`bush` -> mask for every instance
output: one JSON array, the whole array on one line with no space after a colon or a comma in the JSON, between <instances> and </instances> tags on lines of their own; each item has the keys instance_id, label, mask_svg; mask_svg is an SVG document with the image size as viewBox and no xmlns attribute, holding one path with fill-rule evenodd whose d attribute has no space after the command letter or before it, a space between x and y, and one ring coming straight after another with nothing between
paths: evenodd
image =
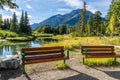
<instances>
[{"instance_id":1,"label":"bush","mask_svg":"<svg viewBox=\"0 0 120 80\"><path fill-rule=\"evenodd\" d=\"M61 69L59 70L65 69L70 67L68 65L63 63L64 62L59 62L61 63L57 63L56 67L57 65L57 69Z\"/></svg>"},{"instance_id":2,"label":"bush","mask_svg":"<svg viewBox=\"0 0 120 80\"><path fill-rule=\"evenodd\" d=\"M14 32L9 31L5 30L0 30L0 37L6 38L7 37L17 37L19 35Z\"/></svg>"}]
</instances>

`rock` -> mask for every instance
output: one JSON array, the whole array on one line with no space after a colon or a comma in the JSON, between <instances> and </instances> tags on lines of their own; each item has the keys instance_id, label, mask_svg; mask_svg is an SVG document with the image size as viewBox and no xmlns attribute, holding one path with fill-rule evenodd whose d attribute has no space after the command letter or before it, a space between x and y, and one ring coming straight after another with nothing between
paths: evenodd
<instances>
[{"instance_id":1,"label":"rock","mask_svg":"<svg viewBox=\"0 0 120 80\"><path fill-rule=\"evenodd\" d=\"M4 69L15 69L19 67L20 61L19 56L18 55L14 55L14 56L7 57L0 61L0 70L1 68Z\"/></svg>"}]
</instances>

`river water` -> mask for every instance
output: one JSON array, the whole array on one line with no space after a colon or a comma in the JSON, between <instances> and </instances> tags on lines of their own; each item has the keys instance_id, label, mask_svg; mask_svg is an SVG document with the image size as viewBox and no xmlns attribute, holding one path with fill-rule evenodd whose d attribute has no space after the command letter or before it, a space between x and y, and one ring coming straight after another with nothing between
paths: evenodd
<instances>
[{"instance_id":1,"label":"river water","mask_svg":"<svg viewBox=\"0 0 120 80\"><path fill-rule=\"evenodd\" d=\"M8 56L15 55L19 53L20 53L21 48L25 47L29 48L27 47L31 48L29 47L41 47L42 45L42 43L41 42L37 42L35 39L34 41L26 42L8 42L6 41L0 42L0 58L3 58Z\"/></svg>"}]
</instances>

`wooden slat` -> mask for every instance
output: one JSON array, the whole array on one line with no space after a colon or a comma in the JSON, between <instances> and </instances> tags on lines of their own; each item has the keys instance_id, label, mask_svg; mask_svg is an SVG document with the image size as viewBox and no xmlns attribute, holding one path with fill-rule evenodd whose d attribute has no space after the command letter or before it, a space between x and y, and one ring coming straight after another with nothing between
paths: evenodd
<instances>
[{"instance_id":1,"label":"wooden slat","mask_svg":"<svg viewBox=\"0 0 120 80\"><path fill-rule=\"evenodd\" d=\"M61 53L62 53L62 50L45 50L47 51L43 50L45 51L28 51L24 52L25 54L25 56L30 55L37 55L48 54Z\"/></svg>"},{"instance_id":2,"label":"wooden slat","mask_svg":"<svg viewBox=\"0 0 120 80\"><path fill-rule=\"evenodd\" d=\"M64 57L66 55L58 54L53 54L55 55L50 55L38 56L33 56L25 57L26 61L37 60L41 60L44 59L42 60L54 58Z\"/></svg>"},{"instance_id":3,"label":"wooden slat","mask_svg":"<svg viewBox=\"0 0 120 80\"><path fill-rule=\"evenodd\" d=\"M58 58L54 58L42 60L35 60L23 63L26 64L32 64L39 63L48 62L60 60L65 60L70 58L67 57L62 57Z\"/></svg>"},{"instance_id":4,"label":"wooden slat","mask_svg":"<svg viewBox=\"0 0 120 80\"><path fill-rule=\"evenodd\" d=\"M116 58L114 57L119 58L120 58L120 54L119 56L117 55L98 55L100 56L96 55L98 56L94 55L89 55L85 58Z\"/></svg>"},{"instance_id":5,"label":"wooden slat","mask_svg":"<svg viewBox=\"0 0 120 80\"><path fill-rule=\"evenodd\" d=\"M42 50L46 50L59 49L63 49L65 47L61 46L57 46L53 47L42 47L30 48L22 48L21 51L33 51Z\"/></svg>"},{"instance_id":6,"label":"wooden slat","mask_svg":"<svg viewBox=\"0 0 120 80\"><path fill-rule=\"evenodd\" d=\"M89 53L86 55L115 55L115 53L107 53L103 52L105 53L101 52L97 52L99 53ZM87 54L83 53L81 54L85 55Z\"/></svg>"},{"instance_id":7,"label":"wooden slat","mask_svg":"<svg viewBox=\"0 0 120 80\"><path fill-rule=\"evenodd\" d=\"M109 48L84 48L88 50L86 51L113 51L115 49Z\"/></svg>"},{"instance_id":8,"label":"wooden slat","mask_svg":"<svg viewBox=\"0 0 120 80\"><path fill-rule=\"evenodd\" d=\"M81 48L114 48L114 46L81 46Z\"/></svg>"}]
</instances>

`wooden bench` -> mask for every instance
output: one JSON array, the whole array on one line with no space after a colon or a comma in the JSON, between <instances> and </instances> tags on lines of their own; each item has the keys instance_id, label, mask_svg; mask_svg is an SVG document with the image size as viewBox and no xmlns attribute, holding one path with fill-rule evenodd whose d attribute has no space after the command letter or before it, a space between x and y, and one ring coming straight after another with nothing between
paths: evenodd
<instances>
[{"instance_id":1,"label":"wooden bench","mask_svg":"<svg viewBox=\"0 0 120 80\"><path fill-rule=\"evenodd\" d=\"M66 62L65 60L68 59L69 59L69 51L67 51L67 57L64 53L64 47L62 46L57 46L55 47L45 47L31 48L22 48L21 51L22 55L21 53L22 57L22 72L25 73L25 65L28 64L40 63L45 62L55 61L60 60L64 60L64 65Z\"/></svg>"},{"instance_id":2,"label":"wooden bench","mask_svg":"<svg viewBox=\"0 0 120 80\"><path fill-rule=\"evenodd\" d=\"M114 51L114 46L81 46L81 52L83 56L83 61L82 62L84 65L85 58L114 58L115 63L116 62L116 58L120 58L120 55L117 55Z\"/></svg>"}]
</instances>

